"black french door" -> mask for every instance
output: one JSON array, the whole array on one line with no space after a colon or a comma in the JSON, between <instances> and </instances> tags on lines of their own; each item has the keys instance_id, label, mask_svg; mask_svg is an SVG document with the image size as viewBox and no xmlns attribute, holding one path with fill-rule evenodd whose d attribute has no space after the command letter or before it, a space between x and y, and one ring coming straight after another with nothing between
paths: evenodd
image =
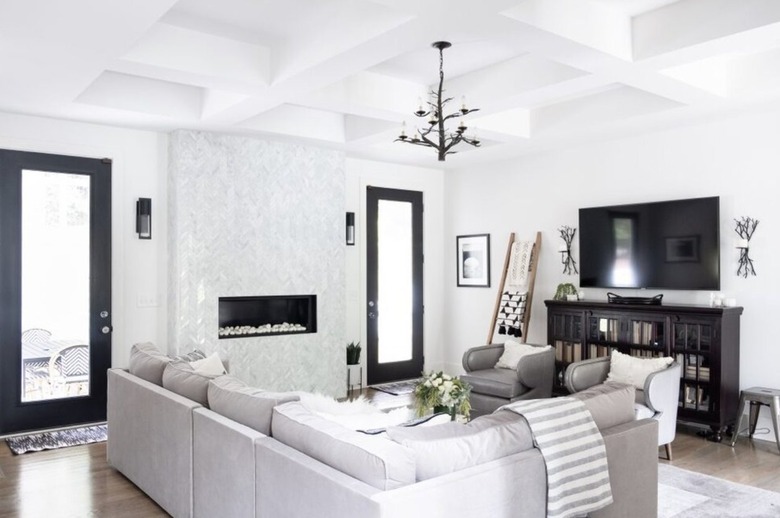
<instances>
[{"instance_id":1,"label":"black french door","mask_svg":"<svg viewBox=\"0 0 780 518\"><path fill-rule=\"evenodd\" d=\"M111 161L106 160L14 151L0 149L0 434L102 421L106 418L106 372L111 362Z\"/></svg>"},{"instance_id":2,"label":"black french door","mask_svg":"<svg viewBox=\"0 0 780 518\"><path fill-rule=\"evenodd\" d=\"M421 192L374 187L368 186L367 191L367 378L368 385L419 377L424 367L423 346L423 197Z\"/></svg>"}]
</instances>

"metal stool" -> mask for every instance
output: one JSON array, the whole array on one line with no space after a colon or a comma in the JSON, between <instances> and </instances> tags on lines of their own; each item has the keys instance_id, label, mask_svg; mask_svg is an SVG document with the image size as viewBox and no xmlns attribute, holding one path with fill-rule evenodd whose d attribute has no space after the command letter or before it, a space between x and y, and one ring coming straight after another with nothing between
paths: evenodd
<instances>
[{"instance_id":1,"label":"metal stool","mask_svg":"<svg viewBox=\"0 0 780 518\"><path fill-rule=\"evenodd\" d=\"M749 432L749 437L752 437L755 431L761 405L769 406L772 412L772 420L778 448L780 451L780 429L777 424L780 419L780 390L758 387L754 387L742 391L740 397L738 412L734 432L732 437L731 446L734 446L738 437L742 420L744 415L744 409L746 401L750 401Z\"/></svg>"}]
</instances>

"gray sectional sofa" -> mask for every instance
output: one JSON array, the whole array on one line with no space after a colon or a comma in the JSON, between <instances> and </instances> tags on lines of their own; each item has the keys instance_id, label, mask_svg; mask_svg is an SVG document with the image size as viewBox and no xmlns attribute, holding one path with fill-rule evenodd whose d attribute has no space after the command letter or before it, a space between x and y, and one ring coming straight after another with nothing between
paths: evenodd
<instances>
[{"instance_id":1,"label":"gray sectional sofa","mask_svg":"<svg viewBox=\"0 0 780 518\"><path fill-rule=\"evenodd\" d=\"M108 461L174 517L186 517L341 518L442 517L449 516L545 517L546 488L545 465L529 436L524 435L522 418L506 411L479 418L466 425L452 423L425 428L392 429L386 432L391 438L367 435L348 429L307 410L295 397L260 393L227 376L207 380L207 401L194 401L156 384L156 373L150 381L119 368L108 371ZM631 415L611 412L615 401L596 398L591 412L605 415L595 421L600 425L607 451L614 503L592 515L598 517L655 517L657 508L657 422L650 420L633 421Z\"/></svg>"}]
</instances>

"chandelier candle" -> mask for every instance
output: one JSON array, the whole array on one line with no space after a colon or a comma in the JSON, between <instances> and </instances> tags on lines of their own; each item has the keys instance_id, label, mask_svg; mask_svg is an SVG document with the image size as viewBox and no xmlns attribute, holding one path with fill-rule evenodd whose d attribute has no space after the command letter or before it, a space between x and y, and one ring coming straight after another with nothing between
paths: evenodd
<instances>
[{"instance_id":1,"label":"chandelier candle","mask_svg":"<svg viewBox=\"0 0 780 518\"><path fill-rule=\"evenodd\" d=\"M430 108L425 112L422 99L418 99L419 103L418 111L413 112L415 116L423 119L427 117L428 128L418 129L410 139L406 134L405 120L401 132L396 141L433 148L438 152L438 161L445 161L446 155L456 153L451 149L462 141L478 148L480 144L475 132L473 137L468 137L464 134L468 128L461 117L479 110L476 108L470 109L466 107L465 96L461 98L461 109L448 115L444 115L444 108L453 98L442 98L444 77L443 68L443 50L451 46L451 42L439 41L432 44L434 48L438 49L440 54L439 83L437 91L431 91L431 100L426 102ZM455 132L448 132L445 126L446 121L456 117L461 118Z\"/></svg>"}]
</instances>

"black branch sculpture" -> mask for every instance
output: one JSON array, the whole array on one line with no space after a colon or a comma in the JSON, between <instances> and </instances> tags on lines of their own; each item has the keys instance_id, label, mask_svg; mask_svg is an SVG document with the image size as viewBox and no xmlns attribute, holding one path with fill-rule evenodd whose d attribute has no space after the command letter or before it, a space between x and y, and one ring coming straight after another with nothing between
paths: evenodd
<instances>
[{"instance_id":1,"label":"black branch sculpture","mask_svg":"<svg viewBox=\"0 0 780 518\"><path fill-rule=\"evenodd\" d=\"M567 226L563 226L558 229L561 237L565 243L566 249L560 251L562 264L564 265L563 269L563 273L569 275L579 274L576 263L571 254L572 243L577 229Z\"/></svg>"},{"instance_id":2,"label":"black branch sculpture","mask_svg":"<svg viewBox=\"0 0 780 518\"><path fill-rule=\"evenodd\" d=\"M749 243L759 222L759 220L744 216L738 219L735 218L735 232L740 236L741 240L738 247L740 250L737 275L746 278L750 275L756 276L756 273L753 261L749 255Z\"/></svg>"}]
</instances>

